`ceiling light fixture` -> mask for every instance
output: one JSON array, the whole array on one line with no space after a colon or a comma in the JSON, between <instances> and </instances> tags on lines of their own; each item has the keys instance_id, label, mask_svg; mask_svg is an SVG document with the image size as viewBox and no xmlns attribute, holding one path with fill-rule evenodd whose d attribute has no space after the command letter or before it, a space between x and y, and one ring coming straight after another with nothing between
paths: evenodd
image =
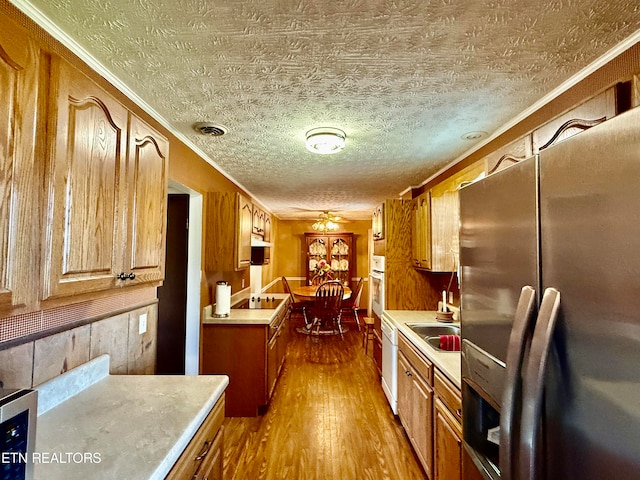
<instances>
[{"instance_id":1,"label":"ceiling light fixture","mask_svg":"<svg viewBox=\"0 0 640 480\"><path fill-rule=\"evenodd\" d=\"M473 131L462 134L460 138L464 140L469 140L473 141L478 140L485 138L488 134L487 132L483 131Z\"/></svg>"},{"instance_id":2,"label":"ceiling light fixture","mask_svg":"<svg viewBox=\"0 0 640 480\"><path fill-rule=\"evenodd\" d=\"M339 226L337 222L339 221L339 217L334 216L327 211L320 214L318 220L312 225L312 229L321 232L334 231L338 230Z\"/></svg>"},{"instance_id":3,"label":"ceiling light fixture","mask_svg":"<svg viewBox=\"0 0 640 480\"><path fill-rule=\"evenodd\" d=\"M344 148L346 136L345 132L337 128L325 127L321 127L312 129L306 132L306 146L309 151L319 154L333 154L338 152Z\"/></svg>"}]
</instances>

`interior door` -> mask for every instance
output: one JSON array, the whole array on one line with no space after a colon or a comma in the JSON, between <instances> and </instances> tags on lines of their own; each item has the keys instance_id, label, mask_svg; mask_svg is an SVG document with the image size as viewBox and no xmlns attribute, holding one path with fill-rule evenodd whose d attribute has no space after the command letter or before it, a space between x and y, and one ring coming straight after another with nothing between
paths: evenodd
<instances>
[{"instance_id":1,"label":"interior door","mask_svg":"<svg viewBox=\"0 0 640 480\"><path fill-rule=\"evenodd\" d=\"M185 366L187 290L188 228L189 208L189 194L172 194L168 196L165 277L163 285L158 288L157 364L156 369L157 374L185 374Z\"/></svg>"}]
</instances>

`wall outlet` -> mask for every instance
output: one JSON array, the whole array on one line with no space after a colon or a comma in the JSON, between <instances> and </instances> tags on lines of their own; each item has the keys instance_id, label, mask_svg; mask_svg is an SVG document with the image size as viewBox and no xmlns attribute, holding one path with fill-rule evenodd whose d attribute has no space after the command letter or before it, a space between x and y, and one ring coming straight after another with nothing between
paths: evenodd
<instances>
[{"instance_id":1,"label":"wall outlet","mask_svg":"<svg viewBox=\"0 0 640 480\"><path fill-rule=\"evenodd\" d=\"M147 330L147 313L144 313L140 315L139 320L139 334L144 334Z\"/></svg>"}]
</instances>

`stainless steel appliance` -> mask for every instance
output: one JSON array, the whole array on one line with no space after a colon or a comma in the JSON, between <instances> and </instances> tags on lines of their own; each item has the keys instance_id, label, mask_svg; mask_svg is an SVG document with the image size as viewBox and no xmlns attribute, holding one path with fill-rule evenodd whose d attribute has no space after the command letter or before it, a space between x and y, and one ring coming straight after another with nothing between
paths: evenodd
<instances>
[{"instance_id":1,"label":"stainless steel appliance","mask_svg":"<svg viewBox=\"0 0 640 480\"><path fill-rule=\"evenodd\" d=\"M636 108L564 141L520 163L460 190L461 227L460 231L463 418L464 448L485 478L529 480L638 478L640 465L640 245L640 109Z\"/></svg>"},{"instance_id":2,"label":"stainless steel appliance","mask_svg":"<svg viewBox=\"0 0 640 480\"><path fill-rule=\"evenodd\" d=\"M392 321L386 318L383 313L381 320L382 344L382 372L381 381L383 390L392 410L394 414L397 414L397 376L398 334L397 329Z\"/></svg>"},{"instance_id":3,"label":"stainless steel appliance","mask_svg":"<svg viewBox=\"0 0 640 480\"><path fill-rule=\"evenodd\" d=\"M0 468L0 480L25 480L33 478L33 460L32 455L34 451L36 432L37 408L37 391L24 389L12 390L0 389L0 440L1 444L0 453L1 457Z\"/></svg>"}]
</instances>

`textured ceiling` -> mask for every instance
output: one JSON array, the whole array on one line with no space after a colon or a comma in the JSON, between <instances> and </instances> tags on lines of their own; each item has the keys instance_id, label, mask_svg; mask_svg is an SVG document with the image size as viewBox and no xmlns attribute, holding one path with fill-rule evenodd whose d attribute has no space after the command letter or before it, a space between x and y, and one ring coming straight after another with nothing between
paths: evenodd
<instances>
[{"instance_id":1,"label":"textured ceiling","mask_svg":"<svg viewBox=\"0 0 640 480\"><path fill-rule=\"evenodd\" d=\"M140 97L169 124L280 218L304 218L307 210L332 210L351 218L369 218L375 204L420 183L473 147L474 142L460 137L471 130L492 133L640 28L640 8L637 0L222 0L13 0L19 8L36 8ZM346 150L334 155L314 155L304 148L305 131L318 126L335 126L347 132ZM211 121L225 126L229 132L221 137L205 137L192 130L194 122Z\"/></svg>"}]
</instances>

